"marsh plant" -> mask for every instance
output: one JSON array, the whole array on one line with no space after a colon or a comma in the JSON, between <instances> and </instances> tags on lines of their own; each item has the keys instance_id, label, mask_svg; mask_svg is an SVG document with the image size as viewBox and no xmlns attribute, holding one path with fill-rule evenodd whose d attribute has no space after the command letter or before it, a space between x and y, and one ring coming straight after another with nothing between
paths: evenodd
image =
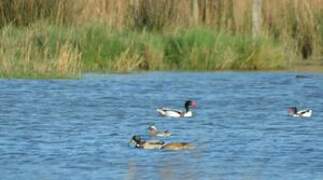
<instances>
[{"instance_id":1,"label":"marsh plant","mask_svg":"<svg viewBox=\"0 0 323 180\"><path fill-rule=\"evenodd\" d=\"M323 42L323 3L319 0L298 1L292 0L262 0L260 34L256 37L252 36L252 0L155 0L80 0L76 3L66 0L2 0L0 4L0 77L22 77L43 78L56 77L77 77L84 72L129 72L147 70L226 70L230 69L245 70L287 69L299 63L310 63L322 64Z\"/></svg>"}]
</instances>

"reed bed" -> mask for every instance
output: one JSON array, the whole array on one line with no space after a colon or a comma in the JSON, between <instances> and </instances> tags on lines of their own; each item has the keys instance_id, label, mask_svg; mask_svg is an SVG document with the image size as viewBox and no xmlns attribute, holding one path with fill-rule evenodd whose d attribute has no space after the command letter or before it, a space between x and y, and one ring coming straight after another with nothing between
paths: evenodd
<instances>
[{"instance_id":1,"label":"reed bed","mask_svg":"<svg viewBox=\"0 0 323 180\"><path fill-rule=\"evenodd\" d=\"M47 77L55 74L59 77L67 77L79 75L83 72L128 72L144 70L215 70L238 69L252 70L269 69L279 69L287 66L284 60L284 47L268 38L260 38L255 41L247 35L234 35L221 31L217 31L213 29L201 28L182 29L175 32L163 34L151 32L117 31L102 25L87 25L75 28L67 28L64 26L59 27L51 25L44 25L41 23L25 28L17 28L10 26L1 29L0 43L1 49L1 55L0 68L2 76L31 76L33 77L38 75Z\"/></svg>"},{"instance_id":2,"label":"reed bed","mask_svg":"<svg viewBox=\"0 0 323 180\"><path fill-rule=\"evenodd\" d=\"M263 0L262 7L262 14L261 35L253 40L251 26L252 0L156 0L79 0L77 4L67 0L1 0L0 8L0 77L77 77L83 72L128 72L146 70L226 70L230 69L247 70L287 69L300 62L322 64L323 58L323 0L310 0L306 1L298 0Z\"/></svg>"},{"instance_id":3,"label":"reed bed","mask_svg":"<svg viewBox=\"0 0 323 180\"><path fill-rule=\"evenodd\" d=\"M27 77L34 78L59 78L78 77L82 71L81 66L81 53L68 41L59 41L53 40L54 33L53 35L52 27L46 27L44 28L37 25L27 28L16 28L12 26L7 26L0 31L0 77L5 78L12 78L10 77L21 78Z\"/></svg>"}]
</instances>

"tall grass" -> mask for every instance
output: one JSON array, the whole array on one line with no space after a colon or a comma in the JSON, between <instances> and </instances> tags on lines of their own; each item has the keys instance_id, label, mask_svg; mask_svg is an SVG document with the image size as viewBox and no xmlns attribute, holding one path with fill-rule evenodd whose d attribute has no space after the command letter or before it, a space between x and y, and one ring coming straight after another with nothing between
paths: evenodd
<instances>
[{"instance_id":1,"label":"tall grass","mask_svg":"<svg viewBox=\"0 0 323 180\"><path fill-rule=\"evenodd\" d=\"M53 23L59 24L69 22L71 22L74 17L77 10L76 4L68 0L1 0L0 5L0 27L5 25L9 23L9 24L22 25L28 25L32 23L41 19L49 19Z\"/></svg>"},{"instance_id":2,"label":"tall grass","mask_svg":"<svg viewBox=\"0 0 323 180\"><path fill-rule=\"evenodd\" d=\"M52 39L54 35L50 26L48 29L41 26L36 25L28 28L16 28L12 26L7 26L0 31L0 77L27 77L40 78L53 77L57 78L76 77L81 73L81 52L72 45L71 42L65 41L57 41Z\"/></svg>"},{"instance_id":3,"label":"tall grass","mask_svg":"<svg viewBox=\"0 0 323 180\"><path fill-rule=\"evenodd\" d=\"M255 42L250 36L240 35L234 35L220 31L203 28L193 28L195 29L185 30L176 34L169 38L166 46L165 53L166 59L173 69L198 70L223 70L232 69L249 70L272 69L278 69L287 67L287 65L284 61L284 51L282 46L267 38L260 38Z\"/></svg>"},{"instance_id":4,"label":"tall grass","mask_svg":"<svg viewBox=\"0 0 323 180\"><path fill-rule=\"evenodd\" d=\"M16 28L13 26L7 26L1 29L0 42L1 51L0 62L0 73L2 77L21 77L25 76L34 77L40 76L47 77L76 77L83 72L112 72L128 72L144 70L213 70L236 69L256 70L263 69L277 69L286 67L284 52L284 47L271 39L267 38L261 38L256 41L245 35L234 35L221 31L205 28L182 29L174 32L162 34L153 32L116 31L103 25L95 25L91 24L72 28L71 27L47 25L41 23L23 28Z\"/></svg>"},{"instance_id":5,"label":"tall grass","mask_svg":"<svg viewBox=\"0 0 323 180\"><path fill-rule=\"evenodd\" d=\"M263 0L262 35L256 40L251 38L251 6L252 0L175 0L80 0L76 3L68 0L1 0L0 5L0 73L2 77L38 76L51 77L75 77L82 73L91 71L102 72L108 71L127 72L141 70L203 70L246 69L251 70L287 68L303 59L307 62L315 61L323 63L323 0L309 0L305 1L297 0Z\"/></svg>"}]
</instances>

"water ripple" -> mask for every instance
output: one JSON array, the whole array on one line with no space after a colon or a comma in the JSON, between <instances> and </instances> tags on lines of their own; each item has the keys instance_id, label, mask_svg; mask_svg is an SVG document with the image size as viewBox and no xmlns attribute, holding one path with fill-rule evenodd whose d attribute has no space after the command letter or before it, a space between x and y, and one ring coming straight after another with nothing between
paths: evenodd
<instances>
[{"instance_id":1,"label":"water ripple","mask_svg":"<svg viewBox=\"0 0 323 180\"><path fill-rule=\"evenodd\" d=\"M149 73L110 75L87 74L80 80L0 80L0 171L2 179L145 179L320 179L323 175L323 141L322 100L323 87L322 74L271 73L250 72L190 73L153 72ZM179 152L138 150L127 145L132 135L139 134L148 139L147 126L152 123L161 129L169 129L174 135L168 138L163 138L164 141L190 141L196 146L196 150ZM181 107L186 99L195 99L198 104L194 117L182 120L159 117L155 109L160 106ZM296 119L287 116L286 108L290 106L311 107L314 111L312 119Z\"/></svg>"}]
</instances>

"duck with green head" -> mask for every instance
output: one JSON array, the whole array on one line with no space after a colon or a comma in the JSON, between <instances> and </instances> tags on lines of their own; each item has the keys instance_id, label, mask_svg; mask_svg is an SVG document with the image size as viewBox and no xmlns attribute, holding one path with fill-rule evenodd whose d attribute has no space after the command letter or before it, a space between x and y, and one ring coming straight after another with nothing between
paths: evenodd
<instances>
[{"instance_id":1,"label":"duck with green head","mask_svg":"<svg viewBox=\"0 0 323 180\"><path fill-rule=\"evenodd\" d=\"M154 149L173 150L175 151L180 150L187 150L194 149L194 147L191 143L183 142L178 142L166 143L162 141L157 140L153 140L147 141L142 139L139 135L134 135L136 136L133 136L130 142L130 143L135 145L136 148L145 149Z\"/></svg>"},{"instance_id":2,"label":"duck with green head","mask_svg":"<svg viewBox=\"0 0 323 180\"><path fill-rule=\"evenodd\" d=\"M134 135L130 141L129 143L134 144L136 148L145 149L161 149L162 147L165 143L162 141L156 140L152 140L148 141L144 140L138 135Z\"/></svg>"}]
</instances>

